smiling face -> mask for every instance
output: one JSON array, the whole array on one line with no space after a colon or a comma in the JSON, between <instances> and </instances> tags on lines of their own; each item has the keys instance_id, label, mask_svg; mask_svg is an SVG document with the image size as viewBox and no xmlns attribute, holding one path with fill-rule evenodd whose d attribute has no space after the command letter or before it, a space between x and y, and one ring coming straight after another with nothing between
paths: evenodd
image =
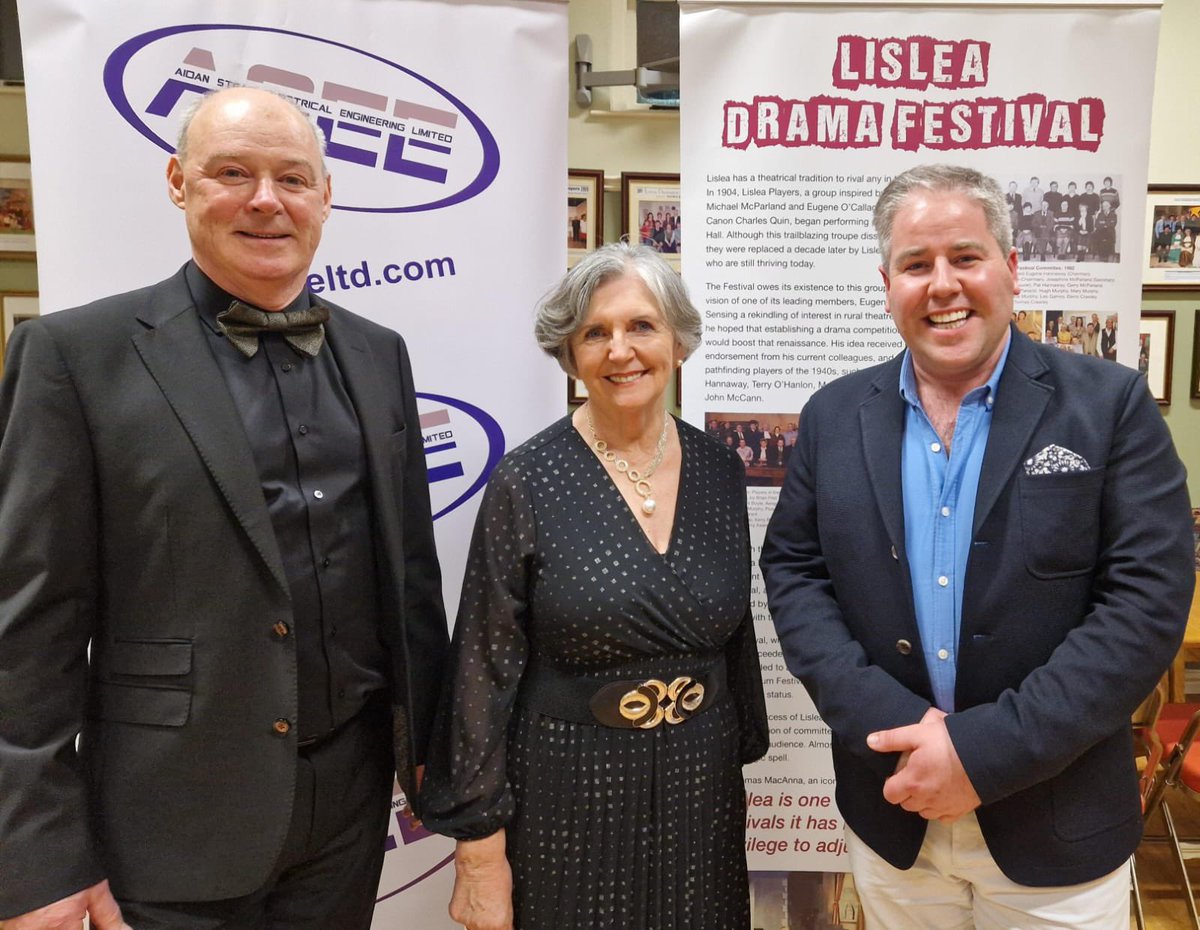
<instances>
[{"instance_id":1,"label":"smiling face","mask_svg":"<svg viewBox=\"0 0 1200 930\"><path fill-rule=\"evenodd\" d=\"M277 97L251 88L221 93L197 112L189 128L186 165L173 155L168 165L168 193L174 203L184 210L194 258L198 266L222 289L265 310L282 309L301 292L331 206L330 178L324 173L318 143L300 115Z\"/></svg>"},{"instance_id":2,"label":"smiling face","mask_svg":"<svg viewBox=\"0 0 1200 930\"><path fill-rule=\"evenodd\" d=\"M911 193L894 217L889 265L880 267L886 291L886 307L911 353L918 380L961 394L986 381L1003 352L1015 295L1019 294L1016 249L1005 255L990 232L981 206L957 192L917 190Z\"/></svg>"},{"instance_id":3,"label":"smiling face","mask_svg":"<svg viewBox=\"0 0 1200 930\"><path fill-rule=\"evenodd\" d=\"M636 274L628 274L607 280L594 290L584 322L570 339L570 347L577 374L587 386L589 401L602 409L636 409L653 405L662 406L667 385L684 354L674 334L666 322L651 292Z\"/></svg>"}]
</instances>

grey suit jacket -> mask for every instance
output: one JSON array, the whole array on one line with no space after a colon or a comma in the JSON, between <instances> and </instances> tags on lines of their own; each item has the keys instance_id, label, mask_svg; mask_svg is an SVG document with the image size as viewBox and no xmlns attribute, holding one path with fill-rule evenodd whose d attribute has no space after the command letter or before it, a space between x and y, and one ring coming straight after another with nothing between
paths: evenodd
<instances>
[{"instance_id":1,"label":"grey suit jacket","mask_svg":"<svg viewBox=\"0 0 1200 930\"><path fill-rule=\"evenodd\" d=\"M954 714L946 719L956 750L981 800L978 818L992 855L1007 876L1024 885L1043 886L1085 882L1112 871L1131 855L1142 830L1128 718L1172 659L1183 634L1194 580L1190 518L1184 471L1143 378L1121 365L1034 345L1013 328L1011 349L999 384L979 484L963 598ZM881 787L898 760L867 748L868 733L918 722L933 698L916 622L905 543L901 467L904 406L898 392L900 357L836 381L812 397L802 413L799 439L764 543L762 562L769 602L788 667L803 681L833 733L838 805L850 828L899 869L912 866L924 836L925 820L884 801ZM1085 472L1027 475L1026 461L1052 443L1076 451L1091 465Z\"/></svg>"},{"instance_id":2,"label":"grey suit jacket","mask_svg":"<svg viewBox=\"0 0 1200 930\"><path fill-rule=\"evenodd\" d=\"M296 733L277 733L275 720L297 718L295 637L274 637L273 624L292 621L287 583L255 467L240 419L208 346L181 271L163 283L25 323L13 334L0 399L0 916L22 913L108 877L118 895L143 900L206 900L244 895L264 882L284 842L294 793ZM380 635L390 651L398 775L409 790L428 737L447 641L421 437L406 348L397 333L334 307L326 332L360 421L368 464L384 625Z\"/></svg>"}]
</instances>

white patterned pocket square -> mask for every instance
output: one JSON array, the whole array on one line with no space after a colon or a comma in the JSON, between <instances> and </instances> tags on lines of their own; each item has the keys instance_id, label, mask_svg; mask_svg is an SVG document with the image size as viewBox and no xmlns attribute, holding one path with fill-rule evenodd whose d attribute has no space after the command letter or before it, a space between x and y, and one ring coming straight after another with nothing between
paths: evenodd
<instances>
[{"instance_id":1,"label":"white patterned pocket square","mask_svg":"<svg viewBox=\"0 0 1200 930\"><path fill-rule=\"evenodd\" d=\"M1027 459L1024 464L1026 474L1032 476L1089 471L1090 467L1087 461L1079 454L1060 446L1052 444L1043 449L1031 458Z\"/></svg>"}]
</instances>

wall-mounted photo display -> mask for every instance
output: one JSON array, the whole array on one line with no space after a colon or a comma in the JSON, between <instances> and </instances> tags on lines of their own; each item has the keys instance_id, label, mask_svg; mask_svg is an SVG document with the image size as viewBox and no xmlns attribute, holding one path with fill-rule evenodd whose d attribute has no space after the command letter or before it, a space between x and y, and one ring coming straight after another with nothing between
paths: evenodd
<instances>
[{"instance_id":1,"label":"wall-mounted photo display","mask_svg":"<svg viewBox=\"0 0 1200 930\"><path fill-rule=\"evenodd\" d=\"M677 271L680 267L682 229L680 176L676 174L651 174L623 172L621 176L622 206L622 229L629 242L646 245L661 253Z\"/></svg>"},{"instance_id":2,"label":"wall-mounted photo display","mask_svg":"<svg viewBox=\"0 0 1200 930\"><path fill-rule=\"evenodd\" d=\"M1160 289L1200 289L1200 266L1196 259L1196 249L1200 235L1200 185L1150 185L1143 236L1148 245L1143 273L1144 287Z\"/></svg>"},{"instance_id":3,"label":"wall-mounted photo display","mask_svg":"<svg viewBox=\"0 0 1200 930\"><path fill-rule=\"evenodd\" d=\"M604 176L602 171L587 169L569 169L567 189L567 245L568 267L572 266L582 255L594 250L603 243L603 202Z\"/></svg>"},{"instance_id":4,"label":"wall-mounted photo display","mask_svg":"<svg viewBox=\"0 0 1200 930\"><path fill-rule=\"evenodd\" d=\"M1138 355L1138 370L1145 375L1152 394L1159 405L1169 405L1171 400L1171 367L1173 352L1174 322L1175 316L1174 311L1150 311L1142 310L1139 330Z\"/></svg>"},{"instance_id":5,"label":"wall-mounted photo display","mask_svg":"<svg viewBox=\"0 0 1200 930\"><path fill-rule=\"evenodd\" d=\"M0 160L0 258L23 259L32 258L35 252L35 233L30 166L28 158L16 156L2 156Z\"/></svg>"}]
</instances>

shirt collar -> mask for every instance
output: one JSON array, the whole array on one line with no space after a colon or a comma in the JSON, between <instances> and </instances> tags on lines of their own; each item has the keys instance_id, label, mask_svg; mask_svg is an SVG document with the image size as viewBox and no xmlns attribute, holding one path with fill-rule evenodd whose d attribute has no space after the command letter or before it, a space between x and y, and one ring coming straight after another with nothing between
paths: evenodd
<instances>
[{"instance_id":1,"label":"shirt collar","mask_svg":"<svg viewBox=\"0 0 1200 930\"><path fill-rule=\"evenodd\" d=\"M1006 335L1006 341L1000 357L987 381L967 394L962 400L962 404L981 402L990 409L994 404L999 382L1012 344L1013 332L1011 326ZM914 368L910 351L906 348L903 358L899 381L899 391L902 398L913 408L923 410L919 396Z\"/></svg>"},{"instance_id":2,"label":"shirt collar","mask_svg":"<svg viewBox=\"0 0 1200 930\"><path fill-rule=\"evenodd\" d=\"M216 320L217 315L227 309L233 301L239 299L224 290L211 280L197 265L193 260L186 265L185 278L192 296L194 304L202 320L215 333L220 333ZM288 311L308 308L311 304L310 293L305 287L283 310ZM255 306L247 301L242 301L250 306Z\"/></svg>"}]
</instances>

